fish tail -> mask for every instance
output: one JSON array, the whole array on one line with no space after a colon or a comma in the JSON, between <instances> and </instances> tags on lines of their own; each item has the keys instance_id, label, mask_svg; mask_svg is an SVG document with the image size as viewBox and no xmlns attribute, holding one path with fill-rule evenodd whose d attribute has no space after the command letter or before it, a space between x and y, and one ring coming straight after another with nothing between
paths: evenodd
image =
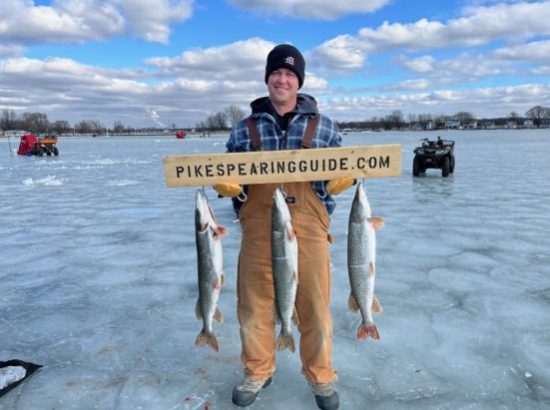
<instances>
[{"instance_id":1,"label":"fish tail","mask_svg":"<svg viewBox=\"0 0 550 410\"><path fill-rule=\"evenodd\" d=\"M214 351L218 352L219 348L217 339L213 333L207 332L207 331L203 329L196 338L195 345L200 346L205 346L207 345L211 347Z\"/></svg>"},{"instance_id":2,"label":"fish tail","mask_svg":"<svg viewBox=\"0 0 550 410\"><path fill-rule=\"evenodd\" d=\"M380 337L378 329L375 323L371 323L373 324L367 325L361 324L358 329L357 338L360 340L364 340L368 338L369 337L371 337L376 340L380 340Z\"/></svg>"},{"instance_id":3,"label":"fish tail","mask_svg":"<svg viewBox=\"0 0 550 410\"><path fill-rule=\"evenodd\" d=\"M287 333L282 330L277 340L277 350L283 350L287 348L291 351L295 353L295 344L293 336L291 333Z\"/></svg>"}]
</instances>

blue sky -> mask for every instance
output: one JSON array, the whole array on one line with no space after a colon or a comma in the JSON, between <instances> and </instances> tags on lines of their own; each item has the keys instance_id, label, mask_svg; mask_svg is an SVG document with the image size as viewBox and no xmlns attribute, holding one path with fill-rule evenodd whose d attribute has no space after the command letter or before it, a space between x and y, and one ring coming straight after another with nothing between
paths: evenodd
<instances>
[{"instance_id":1,"label":"blue sky","mask_svg":"<svg viewBox=\"0 0 550 410\"><path fill-rule=\"evenodd\" d=\"M504 116L513 111L521 115L534 105L550 106L550 1L468 1L332 0L222 0L202 1L180 0L3 0L0 4L0 108L23 112L46 112L50 120L65 119L73 124L84 119L95 119L110 128L116 120L133 127L174 123L179 127L192 127L210 115L235 104L247 111L251 100L266 93L263 75L266 55L275 44L289 42L298 47L307 58L306 80L302 91L316 97L322 111L336 120L359 120L387 115L398 109L407 117L422 114L453 114L465 110L479 117Z\"/></svg>"}]
</instances>

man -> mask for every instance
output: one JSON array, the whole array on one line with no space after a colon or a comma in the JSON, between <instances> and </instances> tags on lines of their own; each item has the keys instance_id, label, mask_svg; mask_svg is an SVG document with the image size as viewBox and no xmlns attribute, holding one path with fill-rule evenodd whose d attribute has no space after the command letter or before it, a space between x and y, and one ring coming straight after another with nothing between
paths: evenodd
<instances>
[{"instance_id":1,"label":"man","mask_svg":"<svg viewBox=\"0 0 550 410\"><path fill-rule=\"evenodd\" d=\"M302 370L315 396L318 407L325 410L336 410L339 405L338 394L333 385L337 377L332 365L332 325L329 307L330 300L329 215L333 211L335 203L332 197L353 185L353 178L342 178L330 181L287 183L283 186L298 239L298 287L295 306L298 313ZM274 287L271 266L270 234L272 201L275 184L246 186L246 199L242 205L236 207L242 227L242 239L238 268L238 313L242 346L241 358L244 368L245 380L233 390L232 403L243 407L250 406L261 390L269 385L276 366L274 303ZM305 62L301 53L291 45L283 44L275 47L267 57L265 76L269 97L259 98L251 103L252 115L238 124L227 142L227 152L244 152L256 150L274 150L333 147L342 146L336 125L326 117L318 113L316 101L312 96L297 93L303 84L305 76ZM226 183L213 186L220 195L234 197L242 195L244 188L237 184Z\"/></svg>"}]
</instances>

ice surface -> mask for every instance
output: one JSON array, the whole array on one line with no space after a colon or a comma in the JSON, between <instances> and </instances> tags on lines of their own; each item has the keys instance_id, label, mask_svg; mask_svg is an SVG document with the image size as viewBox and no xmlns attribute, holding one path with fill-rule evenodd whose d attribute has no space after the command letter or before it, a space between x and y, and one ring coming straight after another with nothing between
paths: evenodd
<instances>
[{"instance_id":1,"label":"ice surface","mask_svg":"<svg viewBox=\"0 0 550 410\"><path fill-rule=\"evenodd\" d=\"M166 189L162 159L167 154L223 152L225 138L139 138L60 138L60 157L10 157L7 140L0 140L0 332L0 360L21 359L45 365L37 374L0 399L0 409L230 409L231 388L241 380L240 343L236 311L236 266L241 235L228 199L217 199L212 189L206 190L219 220L230 232L224 240L225 283L219 302L226 322L214 328L220 344L219 354L193 344L202 324L193 317L197 288L193 218L195 189ZM381 342L355 340L359 317L347 311L346 230L353 189L338 196L331 231L337 239L331 248L333 277L334 366L338 369L342 409L541 409L550 407L550 130L510 131L441 132L443 138L456 139L456 173L443 180L439 170L428 170L424 177L411 177L413 148L422 137L436 138L437 133L366 133L345 135L344 145L400 143L404 152L402 177L365 181L374 214L385 217L386 228L378 232L377 293L385 312L375 317L381 333ZM278 355L278 366L272 386L262 392L253 409L313 409L317 407L301 374L299 356L285 351Z\"/></svg>"}]
</instances>

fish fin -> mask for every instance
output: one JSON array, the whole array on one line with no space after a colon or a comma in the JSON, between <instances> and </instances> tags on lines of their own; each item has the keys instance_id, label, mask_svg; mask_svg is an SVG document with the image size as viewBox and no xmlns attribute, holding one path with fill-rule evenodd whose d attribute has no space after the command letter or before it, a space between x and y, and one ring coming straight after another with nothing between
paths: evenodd
<instances>
[{"instance_id":1,"label":"fish fin","mask_svg":"<svg viewBox=\"0 0 550 410\"><path fill-rule=\"evenodd\" d=\"M274 308L273 311L273 317L274 321L276 324L280 324L281 322L280 318L277 312L276 308Z\"/></svg>"},{"instance_id":2,"label":"fish fin","mask_svg":"<svg viewBox=\"0 0 550 410\"><path fill-rule=\"evenodd\" d=\"M214 351L218 352L219 348L217 339L214 334L210 333L207 332L203 329L196 338L195 345L200 346L205 346L207 345L211 347Z\"/></svg>"},{"instance_id":3,"label":"fish fin","mask_svg":"<svg viewBox=\"0 0 550 410\"><path fill-rule=\"evenodd\" d=\"M219 292L221 289L222 283L223 285L221 277L218 276L213 282L213 288L217 290Z\"/></svg>"},{"instance_id":4,"label":"fish fin","mask_svg":"<svg viewBox=\"0 0 550 410\"><path fill-rule=\"evenodd\" d=\"M225 284L225 274L223 273L220 275L221 279L221 285L224 286Z\"/></svg>"},{"instance_id":5,"label":"fish fin","mask_svg":"<svg viewBox=\"0 0 550 410\"><path fill-rule=\"evenodd\" d=\"M358 312L360 309L358 304L355 298L351 292L348 301L348 307L350 311L354 312Z\"/></svg>"},{"instance_id":6,"label":"fish fin","mask_svg":"<svg viewBox=\"0 0 550 410\"><path fill-rule=\"evenodd\" d=\"M377 295L373 295L373 300L371 308L373 313L379 314L383 312L383 308L380 302L376 296Z\"/></svg>"},{"instance_id":7,"label":"fish fin","mask_svg":"<svg viewBox=\"0 0 550 410\"><path fill-rule=\"evenodd\" d=\"M365 325L361 324L358 329L357 338L360 340L364 340L368 338L369 336L376 340L380 340L380 337L378 329L376 325L377 324L372 323L371 325Z\"/></svg>"},{"instance_id":8,"label":"fish fin","mask_svg":"<svg viewBox=\"0 0 550 410\"><path fill-rule=\"evenodd\" d=\"M293 309L292 319L292 323L297 326L300 324L298 314L296 308Z\"/></svg>"},{"instance_id":9,"label":"fish fin","mask_svg":"<svg viewBox=\"0 0 550 410\"><path fill-rule=\"evenodd\" d=\"M374 263L372 262L370 262L369 267L369 276L374 276L376 273L376 268Z\"/></svg>"},{"instance_id":10,"label":"fish fin","mask_svg":"<svg viewBox=\"0 0 550 410\"><path fill-rule=\"evenodd\" d=\"M288 237L289 240L295 240L297 236L297 231L295 230L290 222L289 223L288 221L286 230Z\"/></svg>"},{"instance_id":11,"label":"fish fin","mask_svg":"<svg viewBox=\"0 0 550 410\"><path fill-rule=\"evenodd\" d=\"M217 225L214 229L214 235L216 236L223 237L228 233L227 228L223 227L225 226Z\"/></svg>"},{"instance_id":12,"label":"fish fin","mask_svg":"<svg viewBox=\"0 0 550 410\"><path fill-rule=\"evenodd\" d=\"M219 323L223 323L223 315L221 311L217 305L215 311L213 318Z\"/></svg>"},{"instance_id":13,"label":"fish fin","mask_svg":"<svg viewBox=\"0 0 550 410\"><path fill-rule=\"evenodd\" d=\"M198 299L195 308L195 313L197 320L202 320L202 313L200 307L200 299Z\"/></svg>"},{"instance_id":14,"label":"fish fin","mask_svg":"<svg viewBox=\"0 0 550 410\"><path fill-rule=\"evenodd\" d=\"M385 223L384 218L380 217L373 216L369 218L368 217L368 221L373 224L372 225L375 230L383 229L385 227Z\"/></svg>"},{"instance_id":15,"label":"fish fin","mask_svg":"<svg viewBox=\"0 0 550 410\"><path fill-rule=\"evenodd\" d=\"M277 339L277 350L283 350L288 348L290 351L295 352L295 344L294 339L292 334L285 334L281 329L281 332Z\"/></svg>"},{"instance_id":16,"label":"fish fin","mask_svg":"<svg viewBox=\"0 0 550 410\"><path fill-rule=\"evenodd\" d=\"M294 279L297 285L298 283L299 285L298 275L298 271L295 271L294 274Z\"/></svg>"}]
</instances>

